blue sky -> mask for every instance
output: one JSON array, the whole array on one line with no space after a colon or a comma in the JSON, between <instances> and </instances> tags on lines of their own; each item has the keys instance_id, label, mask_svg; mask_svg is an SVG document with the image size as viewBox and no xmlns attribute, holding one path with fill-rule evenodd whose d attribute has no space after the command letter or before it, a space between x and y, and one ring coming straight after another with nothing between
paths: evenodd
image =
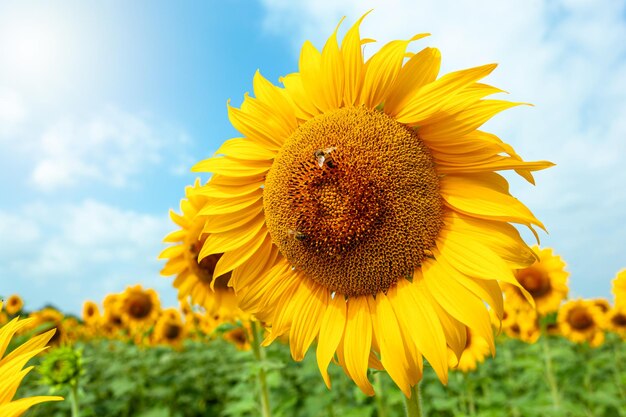
<instances>
[{"instance_id":1,"label":"blue sky","mask_svg":"<svg viewBox=\"0 0 626 417\"><path fill-rule=\"evenodd\" d=\"M136 282L157 289L165 305L175 303L171 280L158 276L162 263L156 259L164 235L175 228L166 212L177 208L186 186L196 178L189 170L194 163L211 155L223 140L236 135L226 116L226 99L239 104L257 69L273 81L297 68L298 48L306 38L321 46L342 16L348 16L344 29L369 8L375 9L363 24L362 34L382 42L427 31L433 34L413 47L436 46L443 52L443 72L497 61L501 65L487 81L509 92L509 99L534 103L535 107L517 108L500 115L487 126L529 159L550 159L558 166L537 174L536 188L512 178L512 192L528 205L547 226L550 234L542 236L542 244L553 247L567 261L573 296L610 296L610 280L626 263L626 208L626 169L621 160L626 154L626 16L624 2L550 1L475 2L394 0L383 2L355 0L346 1L230 0L221 2L188 2L182 7L169 2L108 2L104 3L5 1L0 4L0 287L0 295L21 294L31 310L50 302L67 311L78 312L85 299L101 300L107 292L117 292Z\"/></svg>"}]
</instances>

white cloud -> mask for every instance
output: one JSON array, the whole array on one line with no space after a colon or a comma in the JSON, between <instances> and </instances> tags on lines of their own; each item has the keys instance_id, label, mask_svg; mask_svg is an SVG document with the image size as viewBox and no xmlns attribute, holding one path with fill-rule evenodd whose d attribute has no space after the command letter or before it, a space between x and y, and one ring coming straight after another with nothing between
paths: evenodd
<instances>
[{"instance_id":1,"label":"white cloud","mask_svg":"<svg viewBox=\"0 0 626 417\"><path fill-rule=\"evenodd\" d=\"M102 300L106 293L123 291L126 286L138 283L157 289L166 302L172 303L176 298L170 281L158 275L163 263L156 258L163 248L162 239L173 227L166 215L156 216L122 209L91 200L85 200L76 205L53 205L40 203L21 208L19 216L0 212L0 246L4 249L0 254L0 294L20 293L28 296L29 308L37 308L49 302L62 306L69 311L77 313L85 299ZM22 276L21 280L10 280L3 277ZM15 248L10 251L3 248Z\"/></svg>"},{"instance_id":2,"label":"white cloud","mask_svg":"<svg viewBox=\"0 0 626 417\"><path fill-rule=\"evenodd\" d=\"M513 181L513 192L527 203L546 224L551 233L542 242L553 247L569 262L574 295L609 295L609 283L616 271L626 266L626 247L623 243L626 227L623 216L626 205L626 169L622 159L626 156L626 44L625 2L617 0L594 2L570 0L552 1L498 1L460 2L452 0L392 0L384 2L356 0L343 1L325 0L294 2L286 0L264 0L267 14L265 24L267 30L287 36L293 41L294 51L308 38L320 49L341 17L347 16L342 32L369 9L375 8L362 24L361 35L383 41L407 38L415 33L430 32L433 36L416 42L415 48L436 45L442 52L442 72L495 62L501 65L486 81L510 92L509 99L534 103L535 107L511 110L491 121L487 127L513 145L526 159L548 159L557 163L557 167L537 174L538 184L534 189ZM366 45L366 54L370 54L378 47Z\"/></svg>"},{"instance_id":3,"label":"white cloud","mask_svg":"<svg viewBox=\"0 0 626 417\"><path fill-rule=\"evenodd\" d=\"M37 144L37 159L32 175L33 183L42 188L48 189L75 185L84 181L102 183L117 187L126 186L131 179L148 167L159 163L167 140L143 118L111 108L98 115L85 121L65 120L55 124L44 132Z\"/></svg>"}]
</instances>

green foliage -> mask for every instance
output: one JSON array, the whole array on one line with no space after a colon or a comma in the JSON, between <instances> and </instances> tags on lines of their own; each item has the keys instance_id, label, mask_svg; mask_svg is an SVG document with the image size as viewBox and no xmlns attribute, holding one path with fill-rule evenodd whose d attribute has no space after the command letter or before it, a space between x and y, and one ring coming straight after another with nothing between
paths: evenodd
<instances>
[{"instance_id":1,"label":"green foliage","mask_svg":"<svg viewBox=\"0 0 626 417\"><path fill-rule=\"evenodd\" d=\"M333 386L330 392L325 386L317 368L313 349L299 364L291 360L288 347L276 342L267 351L267 359L262 363L255 362L252 351L239 351L223 340L204 342L186 342L183 350L177 351L164 347L142 348L122 342L95 340L78 347L83 350L84 373L80 381L81 416L185 417L208 416L243 417L261 415L255 376L261 366L266 369L273 417L373 417L378 415L376 399L364 396L338 366L331 364L329 369ZM503 337L498 340L497 356L486 360L477 371L466 374L451 371L449 384L444 387L426 364L422 386L424 414L429 417L476 416L482 417L531 416L626 416L626 344L614 335L608 335L606 343L595 350L585 345L575 345L562 338L549 337L545 346L540 342L531 345ZM385 373L381 371L378 375L382 402L386 410L386 417L404 416L402 395ZM26 413L26 417L64 417L70 414L69 401L37 405ZM16 397L47 394L49 389L36 370L28 375ZM556 398L551 390L546 364L546 351L549 355L556 388Z\"/></svg>"}]
</instances>

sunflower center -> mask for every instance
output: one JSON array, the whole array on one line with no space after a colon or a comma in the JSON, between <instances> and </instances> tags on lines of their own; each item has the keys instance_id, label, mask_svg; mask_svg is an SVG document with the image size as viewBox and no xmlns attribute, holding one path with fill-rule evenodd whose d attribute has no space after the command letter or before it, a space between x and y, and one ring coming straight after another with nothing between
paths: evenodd
<instances>
[{"instance_id":1,"label":"sunflower center","mask_svg":"<svg viewBox=\"0 0 626 417\"><path fill-rule=\"evenodd\" d=\"M166 327L164 333L165 338L169 340L173 340L177 339L180 334L182 330L180 326L178 324L168 323L167 322Z\"/></svg>"},{"instance_id":2,"label":"sunflower center","mask_svg":"<svg viewBox=\"0 0 626 417\"><path fill-rule=\"evenodd\" d=\"M223 254L213 254L206 257L199 261L198 258L200 251L208 235L205 234L189 245L189 251L188 256L191 258L189 262L194 273L201 282L208 285L212 282L215 269L217 263ZM226 289L231 274L228 273L216 278L214 288ZM201 227L197 233L201 234Z\"/></svg>"},{"instance_id":3,"label":"sunflower center","mask_svg":"<svg viewBox=\"0 0 626 417\"><path fill-rule=\"evenodd\" d=\"M614 315L611 320L614 325L618 327L626 327L626 315L619 313L618 313Z\"/></svg>"},{"instance_id":4,"label":"sunflower center","mask_svg":"<svg viewBox=\"0 0 626 417\"><path fill-rule=\"evenodd\" d=\"M517 278L520 284L531 294L534 299L537 299L549 293L551 289L550 279L546 274L534 267L531 267L518 271Z\"/></svg>"},{"instance_id":5,"label":"sunflower center","mask_svg":"<svg viewBox=\"0 0 626 417\"><path fill-rule=\"evenodd\" d=\"M430 152L415 132L383 113L362 107L351 107L318 116L302 124L286 141L266 177L264 200L266 223L273 241L292 265L323 286L348 297L385 292L401 278L412 276L434 244L443 223L442 217L443 207L438 178Z\"/></svg>"},{"instance_id":6,"label":"sunflower center","mask_svg":"<svg viewBox=\"0 0 626 417\"><path fill-rule=\"evenodd\" d=\"M593 326L594 322L591 316L585 308L575 308L570 311L568 317L568 321L572 328L576 330L582 331L587 329Z\"/></svg>"},{"instance_id":7,"label":"sunflower center","mask_svg":"<svg viewBox=\"0 0 626 417\"><path fill-rule=\"evenodd\" d=\"M152 302L149 295L145 294L135 294L129 303L128 311L129 315L136 319L142 319L148 316L152 309Z\"/></svg>"}]
</instances>

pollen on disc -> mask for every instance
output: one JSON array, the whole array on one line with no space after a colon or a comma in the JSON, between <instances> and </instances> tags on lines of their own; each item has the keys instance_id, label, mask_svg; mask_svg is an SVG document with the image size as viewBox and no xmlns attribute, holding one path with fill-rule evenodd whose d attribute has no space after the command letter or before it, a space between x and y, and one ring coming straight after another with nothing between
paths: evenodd
<instances>
[{"instance_id":1,"label":"pollen on disc","mask_svg":"<svg viewBox=\"0 0 626 417\"><path fill-rule=\"evenodd\" d=\"M267 225L274 242L293 266L305 272L307 276L331 290L347 296L355 296L385 292L401 278L411 276L424 259L426 251L432 248L443 223L442 217L443 207L438 178L430 152L413 129L407 127L381 112L361 107L351 107L318 116L302 124L285 143L267 175L264 193L264 205Z\"/></svg>"}]
</instances>

